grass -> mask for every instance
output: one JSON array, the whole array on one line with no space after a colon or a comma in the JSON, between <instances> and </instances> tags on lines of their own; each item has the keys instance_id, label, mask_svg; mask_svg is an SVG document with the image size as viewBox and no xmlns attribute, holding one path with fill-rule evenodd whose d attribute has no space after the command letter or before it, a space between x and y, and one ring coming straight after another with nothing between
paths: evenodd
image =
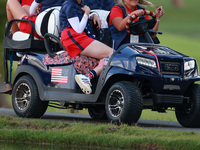
<instances>
[{"instance_id":1,"label":"grass","mask_svg":"<svg viewBox=\"0 0 200 150\"><path fill-rule=\"evenodd\" d=\"M175 111L173 110L169 110L165 112L167 113L161 113L154 111L148 110L150 109L146 110L147 109L143 110L141 115L140 119L157 120L170 121L177 121L175 114Z\"/></svg>"},{"instance_id":2,"label":"grass","mask_svg":"<svg viewBox=\"0 0 200 150\"><path fill-rule=\"evenodd\" d=\"M160 113L156 111L152 111L149 109L144 109L142 112L140 119L156 120L171 121L177 121L175 114L175 113L174 109L170 110L168 110L164 113ZM71 113L71 109L59 109L48 107L47 111L50 112L54 112L67 113ZM84 110L79 110L72 113L87 114L88 114L88 110L86 109L82 109Z\"/></svg>"},{"instance_id":3,"label":"grass","mask_svg":"<svg viewBox=\"0 0 200 150\"><path fill-rule=\"evenodd\" d=\"M5 9L6 5L4 4L6 4L6 0L1 0L0 3L0 19L1 17L0 24L0 79L1 77L2 79L1 74L3 71L3 62L2 64L3 60L3 49L2 44L5 31L5 24L7 19L6 18L6 13Z\"/></svg>"},{"instance_id":4,"label":"grass","mask_svg":"<svg viewBox=\"0 0 200 150\"><path fill-rule=\"evenodd\" d=\"M164 33L164 34L159 36L159 38L161 42L161 44L169 47L175 50L192 57L196 59L197 61L199 65L200 63L200 44L199 39L189 37L182 35L182 36L174 34L168 33Z\"/></svg>"},{"instance_id":5,"label":"grass","mask_svg":"<svg viewBox=\"0 0 200 150\"><path fill-rule=\"evenodd\" d=\"M171 2L172 0L165 1L151 0L151 2L158 6L163 6L165 13L163 17L161 19L160 25L160 29L161 31L171 33L180 35L184 35L188 36L192 38L200 38L200 30L199 25L200 27L200 21L198 18L198 17L200 14L200 12L196 10L198 10L198 6L200 5L200 1L197 0L189 1L184 0L185 6L184 8L177 8L172 6ZM147 7L145 8L151 10L154 12L156 10L148 7Z\"/></svg>"},{"instance_id":6,"label":"grass","mask_svg":"<svg viewBox=\"0 0 200 150\"><path fill-rule=\"evenodd\" d=\"M15 118L8 116L0 115L0 141L16 143L32 143L42 145L48 145L52 146L55 144L63 148L72 145L101 148L124 149L158 149L162 150L167 149L175 149L188 150L186 149L194 150L200 148L200 134L193 132L185 132L175 131L171 132L167 130L160 130L146 129L141 128L137 126L131 126L123 125L117 126L110 124L99 124L77 123L72 123L57 121L50 121L30 119Z\"/></svg>"}]
</instances>

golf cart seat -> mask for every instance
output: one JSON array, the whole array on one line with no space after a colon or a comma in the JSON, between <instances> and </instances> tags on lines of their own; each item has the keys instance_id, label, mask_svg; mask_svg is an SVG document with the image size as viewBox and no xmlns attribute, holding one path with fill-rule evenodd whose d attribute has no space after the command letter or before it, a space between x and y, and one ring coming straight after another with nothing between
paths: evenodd
<instances>
[{"instance_id":1,"label":"golf cart seat","mask_svg":"<svg viewBox=\"0 0 200 150\"><path fill-rule=\"evenodd\" d=\"M91 10L91 14L96 14L101 20L101 28L103 29L108 28L107 18L110 12L110 11L96 9L95 10Z\"/></svg>"},{"instance_id":2,"label":"golf cart seat","mask_svg":"<svg viewBox=\"0 0 200 150\"><path fill-rule=\"evenodd\" d=\"M38 49L39 50L45 49L44 48L44 42L41 40L35 40L34 38L34 34L35 26L33 22L29 20L26 20L14 19L7 23L5 34L3 41L3 46L6 50L7 49L14 51L24 51L32 49L31 50L33 51ZM17 31L12 37L10 31L11 27L14 22L26 22L30 24L31 26L31 30L30 34L19 32L21 31Z\"/></svg>"},{"instance_id":3,"label":"golf cart seat","mask_svg":"<svg viewBox=\"0 0 200 150\"><path fill-rule=\"evenodd\" d=\"M61 7L53 7L48 9L47 9L38 15L36 20L35 25L32 21L28 20L24 20L14 19L9 22L8 23L3 43L4 48L6 48L23 51L30 50L32 51L37 50L41 51L41 50L45 51L44 41L34 37L34 29L40 37L43 38L46 33L50 33L54 35L59 36L59 11ZM18 31L13 34L12 38L8 35L10 35L10 29L13 23L17 21L22 22L28 22L31 26L31 32L30 34L21 32L22 31Z\"/></svg>"},{"instance_id":4,"label":"golf cart seat","mask_svg":"<svg viewBox=\"0 0 200 150\"><path fill-rule=\"evenodd\" d=\"M19 61L20 57L24 55L17 52L29 52L46 53L46 49L44 44L44 40L40 40L34 37L35 28L38 35L43 38L43 36L47 31L47 33L51 33L54 35L59 36L59 13L60 7L54 7L44 11L38 15L35 23L35 25L33 21L22 19L14 19L10 21L6 24L6 28L4 37L3 41L4 53L4 67L5 73L4 71L5 76L4 83L0 85L0 93L8 92L12 90L11 81L12 61ZM25 22L30 24L31 28L30 34L19 31L15 32L12 36L11 31L11 27L14 22ZM10 70L8 66L8 65L8 61L10 61ZM20 54L21 56L19 57L20 56L15 54ZM56 47L60 50L58 46L56 46ZM10 81L8 78L10 75ZM59 45L57 44L53 43L55 44L53 45Z\"/></svg>"},{"instance_id":5,"label":"golf cart seat","mask_svg":"<svg viewBox=\"0 0 200 150\"><path fill-rule=\"evenodd\" d=\"M59 12L61 8L62 7L59 6L55 7L49 8L44 11L38 15L35 23L35 29L37 33L40 37L44 38L44 36L46 33L50 33L58 37L60 36L60 29L59 16Z\"/></svg>"},{"instance_id":6,"label":"golf cart seat","mask_svg":"<svg viewBox=\"0 0 200 150\"><path fill-rule=\"evenodd\" d=\"M96 36L96 39L111 47L112 45L112 40L110 30L108 29L108 25L107 18L110 12L110 11L95 9L97 10L91 10L92 14L96 14L101 20L101 29L97 29L95 25L93 24L93 20L90 24L91 27L93 31Z\"/></svg>"},{"instance_id":7,"label":"golf cart seat","mask_svg":"<svg viewBox=\"0 0 200 150\"><path fill-rule=\"evenodd\" d=\"M30 35L30 34L19 31L18 31L14 33L12 37L12 40L17 41L23 41L28 39ZM38 38L34 36L34 40L40 40Z\"/></svg>"}]
</instances>

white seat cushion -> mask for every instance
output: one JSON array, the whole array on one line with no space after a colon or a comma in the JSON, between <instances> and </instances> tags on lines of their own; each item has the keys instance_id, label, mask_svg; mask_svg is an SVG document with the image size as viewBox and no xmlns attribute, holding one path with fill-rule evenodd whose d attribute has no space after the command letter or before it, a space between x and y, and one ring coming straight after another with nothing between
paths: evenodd
<instances>
[{"instance_id":1,"label":"white seat cushion","mask_svg":"<svg viewBox=\"0 0 200 150\"><path fill-rule=\"evenodd\" d=\"M97 14L97 17L98 15L101 20L101 28L108 28L108 25L107 18L110 12L111 11L102 10L94 9L96 10L91 10L92 13L91 14L95 13L93 14Z\"/></svg>"},{"instance_id":2,"label":"white seat cushion","mask_svg":"<svg viewBox=\"0 0 200 150\"><path fill-rule=\"evenodd\" d=\"M59 12L61 7L59 6L60 7L55 7L49 8L45 10L38 15L36 19L35 25L35 29L38 35L42 37L45 37L43 36L47 33L50 33L58 37L59 37L60 33L60 29L59 16Z\"/></svg>"},{"instance_id":3,"label":"white seat cushion","mask_svg":"<svg viewBox=\"0 0 200 150\"><path fill-rule=\"evenodd\" d=\"M13 40L16 41L23 41L28 39L30 35L30 34L19 31L18 31L14 33L12 37ZM35 40L40 40L38 38L34 37Z\"/></svg>"}]
</instances>

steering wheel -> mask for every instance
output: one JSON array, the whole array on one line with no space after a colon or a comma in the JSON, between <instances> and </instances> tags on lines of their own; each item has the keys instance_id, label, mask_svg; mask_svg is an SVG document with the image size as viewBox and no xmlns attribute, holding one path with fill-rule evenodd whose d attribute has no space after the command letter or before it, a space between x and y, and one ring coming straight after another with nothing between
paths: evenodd
<instances>
[{"instance_id":1,"label":"steering wheel","mask_svg":"<svg viewBox=\"0 0 200 150\"><path fill-rule=\"evenodd\" d=\"M152 19L145 19L144 16L142 20L141 17L138 21L134 21L134 19L138 17L136 14L133 14L132 17L131 15L127 21L126 25L126 29L128 33L138 35L145 33L147 31L149 30L147 29L151 29L155 26L156 20L156 15L151 11L149 11L145 10L144 13L144 15L148 15L152 16Z\"/></svg>"}]
</instances>

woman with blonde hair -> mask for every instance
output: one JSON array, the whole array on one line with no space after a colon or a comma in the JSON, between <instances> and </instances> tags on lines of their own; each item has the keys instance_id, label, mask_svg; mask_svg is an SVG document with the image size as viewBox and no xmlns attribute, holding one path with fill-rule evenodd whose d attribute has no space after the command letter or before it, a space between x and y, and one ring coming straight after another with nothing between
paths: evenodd
<instances>
[{"instance_id":1,"label":"woman with blonde hair","mask_svg":"<svg viewBox=\"0 0 200 150\"><path fill-rule=\"evenodd\" d=\"M118 5L114 6L111 10L109 17L109 28L111 32L111 35L114 41L114 47L115 49L119 47L121 45L126 43L130 43L130 36L126 30L126 23L129 18L130 15L131 17L134 13L135 14L139 17L135 18L134 22L138 20L142 17L145 17L145 19L149 19L149 16L147 15L144 16L144 11L145 9L139 5L144 5L156 8L155 15L156 13L156 23L154 27L153 28L154 31L158 31L159 24L160 18L164 15L164 11L161 5L159 8L150 2L145 0L119 0ZM141 36L139 38L139 42L146 42L145 38ZM155 38L156 36L157 35L153 35L152 38Z\"/></svg>"}]
</instances>

